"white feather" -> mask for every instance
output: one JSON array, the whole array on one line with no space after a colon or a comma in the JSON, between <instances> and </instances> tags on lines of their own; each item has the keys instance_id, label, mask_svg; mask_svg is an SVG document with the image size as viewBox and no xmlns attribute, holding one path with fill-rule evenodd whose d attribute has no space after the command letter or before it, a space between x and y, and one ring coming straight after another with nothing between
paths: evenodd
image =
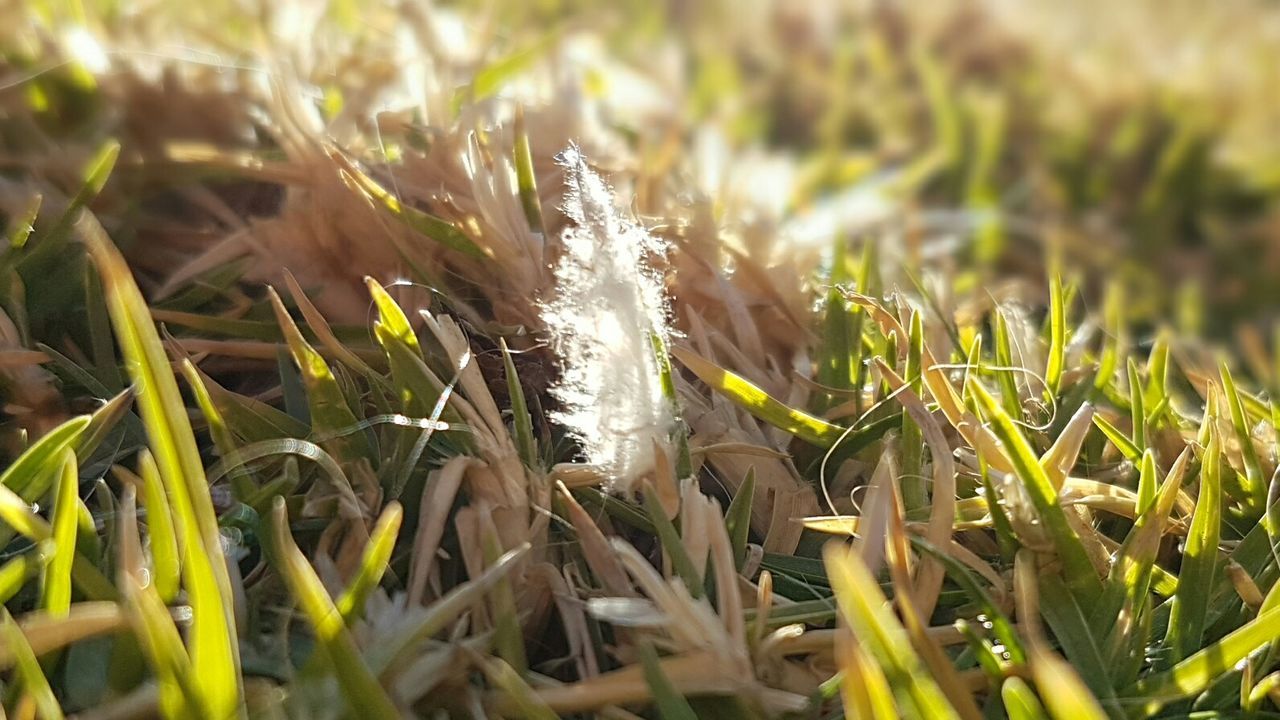
<instances>
[{"instance_id":1,"label":"white feather","mask_svg":"<svg viewBox=\"0 0 1280 720\"><path fill-rule=\"evenodd\" d=\"M635 480L652 468L654 441L666 446L674 419L672 409L662 390L651 336L669 340L666 299L661 274L652 266L651 258L666 256L666 245L614 209L611 189L587 165L579 149L572 145L557 158L567 173L563 210L572 223L561 236L562 252L555 271L555 295L542 305L542 316L562 364L562 376L552 391L563 407L553 418L570 430L582 446L589 462L599 466L610 478L610 490L626 492Z\"/></svg>"}]
</instances>

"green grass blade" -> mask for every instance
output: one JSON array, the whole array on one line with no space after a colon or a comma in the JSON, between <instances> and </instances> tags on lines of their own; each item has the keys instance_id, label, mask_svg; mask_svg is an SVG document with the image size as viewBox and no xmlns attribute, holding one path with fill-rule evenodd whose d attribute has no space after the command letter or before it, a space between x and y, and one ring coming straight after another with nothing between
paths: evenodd
<instances>
[{"instance_id":1,"label":"green grass blade","mask_svg":"<svg viewBox=\"0 0 1280 720\"><path fill-rule=\"evenodd\" d=\"M1157 480L1156 475L1155 457L1153 452L1149 447L1144 453L1142 458L1138 483L1135 514L1138 518L1145 514L1155 500Z\"/></svg>"},{"instance_id":2,"label":"green grass blade","mask_svg":"<svg viewBox=\"0 0 1280 720\"><path fill-rule=\"evenodd\" d=\"M703 592L703 581L689 556L673 523L667 516L656 493L650 484L646 486L642 494L645 509L664 550L671 561L671 566L684 583L690 594L695 599L701 597Z\"/></svg>"},{"instance_id":3,"label":"green grass blade","mask_svg":"<svg viewBox=\"0 0 1280 720\"><path fill-rule=\"evenodd\" d=\"M1099 414L1094 414L1092 421L1115 446L1125 458L1135 463L1141 462L1142 449L1120 430Z\"/></svg>"},{"instance_id":4,"label":"green grass blade","mask_svg":"<svg viewBox=\"0 0 1280 720\"><path fill-rule=\"evenodd\" d=\"M299 369L305 389L313 430L317 435L330 438L321 443L331 454L345 464L362 459L376 460L375 456L364 434L360 432L346 432L358 422L343 393L332 370L324 358L305 340L275 291L269 288L268 292L274 312L284 334L294 363Z\"/></svg>"},{"instance_id":5,"label":"green grass blade","mask_svg":"<svg viewBox=\"0 0 1280 720\"><path fill-rule=\"evenodd\" d=\"M1256 650L1280 638L1280 607L1272 607L1216 642L1204 647L1167 670L1146 677L1124 691L1124 697L1135 699L1135 706L1130 713L1131 717L1148 717L1154 714L1165 704L1200 693Z\"/></svg>"},{"instance_id":6,"label":"green grass blade","mask_svg":"<svg viewBox=\"0 0 1280 720\"><path fill-rule=\"evenodd\" d=\"M138 463L142 485L142 496L147 515L147 522L152 560L153 582L159 597L165 604L177 598L181 580L181 564L178 541L172 512L166 499L164 487L159 470L151 453L145 450L139 454Z\"/></svg>"},{"instance_id":7,"label":"green grass blade","mask_svg":"<svg viewBox=\"0 0 1280 720\"><path fill-rule=\"evenodd\" d=\"M362 615L365 602L372 590L377 587L386 571L396 542L403 517L403 509L399 503L392 501L384 509L371 534L363 555L356 575L336 601L336 605L345 622L350 625Z\"/></svg>"},{"instance_id":8,"label":"green grass blade","mask_svg":"<svg viewBox=\"0 0 1280 720\"><path fill-rule=\"evenodd\" d=\"M183 574L192 609L191 650L193 676L200 691L203 711L222 718L238 714L240 705L240 677L230 579L223 555L219 529L201 459L177 383L144 300L124 260L93 217L85 215L77 225L98 268L116 335L138 397L137 402L183 545Z\"/></svg>"},{"instance_id":9,"label":"green grass blade","mask_svg":"<svg viewBox=\"0 0 1280 720\"><path fill-rule=\"evenodd\" d=\"M1001 685L1001 697L1007 716L1009 720L1048 720L1048 715L1032 688L1021 678L1015 676L1007 679Z\"/></svg>"},{"instance_id":10,"label":"green grass blade","mask_svg":"<svg viewBox=\"0 0 1280 720\"><path fill-rule=\"evenodd\" d=\"M514 133L513 157L518 190L523 210L531 230L545 237L545 230L540 199L529 141L524 119L523 106L517 106L513 125Z\"/></svg>"},{"instance_id":11,"label":"green grass blade","mask_svg":"<svg viewBox=\"0 0 1280 720\"><path fill-rule=\"evenodd\" d=\"M1240 499L1257 513L1265 508L1268 483L1255 447L1243 405L1227 363L1222 361L1219 367L1224 392L1227 400L1234 432L1243 460L1246 472L1241 479L1245 497Z\"/></svg>"},{"instance_id":12,"label":"green grass blade","mask_svg":"<svg viewBox=\"0 0 1280 720\"><path fill-rule=\"evenodd\" d=\"M846 429L799 410L794 409L769 396L766 392L739 375L724 369L686 349L673 347L670 352L703 382L722 394L759 419L821 448L830 448L846 433Z\"/></svg>"},{"instance_id":13,"label":"green grass blade","mask_svg":"<svg viewBox=\"0 0 1280 720\"><path fill-rule=\"evenodd\" d=\"M1152 491L1151 507L1141 512L1114 558L1106 589L1091 618L1091 625L1109 636L1106 646L1110 658L1109 667L1118 668L1139 653L1144 654L1147 638L1137 633L1136 615L1146 612L1146 603L1154 581L1155 563L1167 522L1176 500L1191 454L1187 451L1178 457L1161 487L1158 496ZM1153 452L1149 449L1144 455L1142 472L1146 482L1155 487L1157 471Z\"/></svg>"},{"instance_id":14,"label":"green grass blade","mask_svg":"<svg viewBox=\"0 0 1280 720\"><path fill-rule=\"evenodd\" d=\"M496 583L489 596L489 605L494 623L493 644L500 659L519 676L523 677L528 671L528 661L515 593L511 578L505 577ZM488 522L482 522L481 539L483 560L488 567L494 565L502 556L501 542L496 528L489 517Z\"/></svg>"},{"instance_id":15,"label":"green grass blade","mask_svg":"<svg viewBox=\"0 0 1280 720\"><path fill-rule=\"evenodd\" d=\"M376 181L360 170L340 152L330 152L330 156L340 165L343 176L351 188L368 199L375 205L382 208L410 228L444 246L474 258L487 259L490 254L474 243L471 238L454 224L412 207L405 205Z\"/></svg>"},{"instance_id":16,"label":"green grass blade","mask_svg":"<svg viewBox=\"0 0 1280 720\"><path fill-rule=\"evenodd\" d=\"M194 678L190 658L177 629L153 583L149 582L143 563L143 553L137 520L136 501L136 485L128 483L119 504L117 576L118 583L123 589L124 605L130 616L137 643L158 681L158 701L162 716L169 718L206 715L207 711L201 692Z\"/></svg>"},{"instance_id":17,"label":"green grass blade","mask_svg":"<svg viewBox=\"0 0 1280 720\"><path fill-rule=\"evenodd\" d=\"M1044 700L1050 717L1054 720L1107 720L1107 716L1073 668L1056 655L1047 653L1035 653L1031 660L1032 672L1040 695Z\"/></svg>"},{"instance_id":18,"label":"green grass blade","mask_svg":"<svg viewBox=\"0 0 1280 720\"><path fill-rule=\"evenodd\" d=\"M741 570L747 558L747 550L750 528L751 512L753 507L756 484L755 467L751 466L748 470L743 481L735 493L725 514L726 531L730 539L731 548L737 569Z\"/></svg>"},{"instance_id":19,"label":"green grass blade","mask_svg":"<svg viewBox=\"0 0 1280 720\"><path fill-rule=\"evenodd\" d=\"M404 312L375 280L366 277L366 282L380 317L373 327L375 338L386 354L394 387L398 389L404 412L415 417L431 417L453 425L462 425L462 419L457 410L447 403L440 405L441 398L452 393L452 385L446 385L433 372L424 360L419 342ZM469 441L459 437L456 442L463 448L469 447ZM449 360L449 367L456 372L459 359Z\"/></svg>"},{"instance_id":20,"label":"green grass blade","mask_svg":"<svg viewBox=\"0 0 1280 720\"><path fill-rule=\"evenodd\" d=\"M946 552L932 545L925 539L912 534L907 536L915 550L931 556L941 563L949 576L979 609L986 617L986 622L990 624L989 633L993 636L1004 646L1009 662L1019 664L1025 662L1026 654L1021 640L1014 629L1013 623L992 597L981 585L970 568Z\"/></svg>"},{"instance_id":21,"label":"green grass blade","mask_svg":"<svg viewBox=\"0 0 1280 720\"><path fill-rule=\"evenodd\" d=\"M42 488L47 489L52 482L64 451L75 446L91 423L91 415L80 415L64 422L48 432L33 443L0 475L0 484L32 503L38 500L37 492L43 496Z\"/></svg>"},{"instance_id":22,"label":"green grass blade","mask_svg":"<svg viewBox=\"0 0 1280 720\"><path fill-rule=\"evenodd\" d=\"M284 278L291 297L320 345L331 353L332 357L348 367L356 370L369 380L371 384L382 388L382 376L363 359L340 340L328 322L307 296L289 270L284 268Z\"/></svg>"},{"instance_id":23,"label":"green grass blade","mask_svg":"<svg viewBox=\"0 0 1280 720\"><path fill-rule=\"evenodd\" d=\"M228 390L217 383L193 364L193 378L199 380L214 407L223 418L227 426L238 438L249 443L282 438L305 438L309 432L309 426L284 412L263 402Z\"/></svg>"},{"instance_id":24,"label":"green grass blade","mask_svg":"<svg viewBox=\"0 0 1280 720\"><path fill-rule=\"evenodd\" d=\"M522 677L518 671L500 658L489 657L481 659L481 666L490 682L501 691L513 706L513 712L504 708L501 716L508 717L517 716L530 720L557 720L560 716L545 703Z\"/></svg>"},{"instance_id":25,"label":"green grass blade","mask_svg":"<svg viewBox=\"0 0 1280 720\"><path fill-rule=\"evenodd\" d=\"M1144 395L1144 403L1146 407L1154 409L1148 416L1150 421L1154 421L1158 416L1154 410L1168 397L1168 379L1169 371L1170 343L1167 334L1161 333L1154 342L1147 361L1148 382Z\"/></svg>"},{"instance_id":26,"label":"green grass blade","mask_svg":"<svg viewBox=\"0 0 1280 720\"><path fill-rule=\"evenodd\" d=\"M1045 573L1039 577L1040 611L1062 648L1063 653L1080 674L1081 678L1091 691L1100 698L1111 699L1114 695L1110 673L1114 669L1106 664L1102 650L1101 639L1090 626L1084 610L1089 607L1078 604L1070 591L1058 576Z\"/></svg>"},{"instance_id":27,"label":"green grass blade","mask_svg":"<svg viewBox=\"0 0 1280 720\"><path fill-rule=\"evenodd\" d=\"M352 709L370 717L387 718L400 717L399 711L361 657L353 639L346 628L343 617L326 591L319 577L298 548L289 532L284 499L278 497L274 504L271 522L275 554L282 577L314 628L317 643L334 667L337 679Z\"/></svg>"},{"instance_id":28,"label":"green grass blade","mask_svg":"<svg viewBox=\"0 0 1280 720\"><path fill-rule=\"evenodd\" d=\"M527 467L535 469L540 466L531 417L522 385L510 351L504 339L500 338L500 347L503 354L504 370L510 401L516 447Z\"/></svg>"},{"instance_id":29,"label":"green grass blade","mask_svg":"<svg viewBox=\"0 0 1280 720\"><path fill-rule=\"evenodd\" d=\"M1076 599L1084 605L1091 605L1101 592L1101 584L1079 538L1069 524L1051 480L1028 442L1005 411L975 376L971 375L968 381L976 400L990 422L992 430L1002 444L1062 562L1064 578Z\"/></svg>"},{"instance_id":30,"label":"green grass blade","mask_svg":"<svg viewBox=\"0 0 1280 720\"><path fill-rule=\"evenodd\" d=\"M1060 275L1054 272L1050 278L1050 312L1049 317L1050 333L1046 372L1047 391L1050 400L1058 395L1065 361L1065 349L1067 341L1065 296Z\"/></svg>"},{"instance_id":31,"label":"green grass blade","mask_svg":"<svg viewBox=\"0 0 1280 720\"><path fill-rule=\"evenodd\" d=\"M1021 418L1023 414L1021 399L1018 389L1008 325L1004 312L998 308L992 313L994 320L995 352L996 374L1002 404L1011 417Z\"/></svg>"},{"instance_id":32,"label":"green grass blade","mask_svg":"<svg viewBox=\"0 0 1280 720\"><path fill-rule=\"evenodd\" d=\"M923 475L923 458L924 438L922 430L909 412L903 412L900 441L902 455L901 468L901 491L904 508L907 512L927 506L929 500L926 479ZM920 312L913 312L910 321L905 373L904 378L910 390L918 395L922 389L923 349L924 345L923 322Z\"/></svg>"},{"instance_id":33,"label":"green grass blade","mask_svg":"<svg viewBox=\"0 0 1280 720\"><path fill-rule=\"evenodd\" d=\"M655 708L662 720L697 720L697 715L686 699L682 696L663 671L657 652L650 642L640 643L638 648L645 681L650 690Z\"/></svg>"},{"instance_id":34,"label":"green grass blade","mask_svg":"<svg viewBox=\"0 0 1280 720\"><path fill-rule=\"evenodd\" d=\"M824 560L842 618L852 630L859 643L865 647L883 669L901 703L906 706L900 708L904 716L932 718L940 720L959 717L914 650L906 631L894 614L892 607L861 558L856 553L832 543L824 552Z\"/></svg>"},{"instance_id":35,"label":"green grass blade","mask_svg":"<svg viewBox=\"0 0 1280 720\"><path fill-rule=\"evenodd\" d=\"M1202 461L1197 502L1185 543L1177 587L1172 601L1164 654L1158 666L1165 668L1188 657L1201 646L1210 600L1215 588L1218 571L1218 551L1222 522L1221 446L1218 434L1211 429L1209 442Z\"/></svg>"},{"instance_id":36,"label":"green grass blade","mask_svg":"<svg viewBox=\"0 0 1280 720\"><path fill-rule=\"evenodd\" d=\"M224 457L234 452L239 445L193 364L189 359L183 359L180 366L182 373L190 388L206 424L219 455ZM253 495L255 487L248 473L238 472L231 475L230 482L235 499L242 502Z\"/></svg>"},{"instance_id":37,"label":"green grass blade","mask_svg":"<svg viewBox=\"0 0 1280 720\"><path fill-rule=\"evenodd\" d=\"M34 225L43 202L43 196L38 193L32 193L28 198L26 204L22 206L21 210L9 218L5 232L5 239L7 246L4 253L0 255L0 262L8 258L8 253L12 250L19 250L25 246L34 229Z\"/></svg>"},{"instance_id":38,"label":"green grass blade","mask_svg":"<svg viewBox=\"0 0 1280 720\"><path fill-rule=\"evenodd\" d=\"M861 369L861 329L858 325L863 313L861 309L847 301L842 292L834 287L827 291L822 315L823 329L821 343L816 352L816 380L823 386L839 390L850 391L856 389ZM824 410L835 404L829 394L817 395L817 409ZM833 272L832 282L839 282L838 265ZM843 255L843 240L837 243L837 252Z\"/></svg>"},{"instance_id":39,"label":"green grass blade","mask_svg":"<svg viewBox=\"0 0 1280 720\"><path fill-rule=\"evenodd\" d=\"M43 590L43 607L51 616L65 616L70 609L72 582L71 574L76 554L76 538L78 526L78 497L79 476L75 453L69 449L63 452L62 468L55 498L52 520L52 530L54 545L53 554L45 571Z\"/></svg>"},{"instance_id":40,"label":"green grass blade","mask_svg":"<svg viewBox=\"0 0 1280 720\"><path fill-rule=\"evenodd\" d=\"M120 143L113 138L104 142L85 167L82 176L84 181L70 201L54 227L47 232L45 236L60 240L62 236L70 230L80 210L88 205L102 191L113 171L120 152Z\"/></svg>"},{"instance_id":41,"label":"green grass blade","mask_svg":"<svg viewBox=\"0 0 1280 720\"><path fill-rule=\"evenodd\" d=\"M421 348L417 337L406 315L392 297L388 294L383 286L370 276L363 279L378 312L378 318L374 325L375 329L381 327L383 333L395 338L414 351L421 354Z\"/></svg>"},{"instance_id":42,"label":"green grass blade","mask_svg":"<svg viewBox=\"0 0 1280 720\"><path fill-rule=\"evenodd\" d=\"M29 580L37 575L43 570L49 559L48 553L44 552L46 545L36 545L36 551L21 554L0 566L0 604L6 603L23 588Z\"/></svg>"},{"instance_id":43,"label":"green grass blade","mask_svg":"<svg viewBox=\"0 0 1280 720\"><path fill-rule=\"evenodd\" d=\"M234 451L238 445L223 416L213 401L194 364L188 359L183 359L180 365L180 369L205 420L212 440L219 454L224 456Z\"/></svg>"},{"instance_id":44,"label":"green grass blade","mask_svg":"<svg viewBox=\"0 0 1280 720\"><path fill-rule=\"evenodd\" d=\"M22 535L37 542L48 540L52 537L52 530L42 517L34 512L29 504L6 487L0 485L0 520Z\"/></svg>"},{"instance_id":45,"label":"green grass blade","mask_svg":"<svg viewBox=\"0 0 1280 720\"><path fill-rule=\"evenodd\" d=\"M385 648L371 650L370 666L385 680L389 674L393 674L411 660L413 650L422 642L434 636L452 623L461 615L483 599L506 575L516 569L530 552L531 546L526 543L517 548L507 552L477 577L469 582L458 585L428 607L427 611L415 625L399 635L396 642Z\"/></svg>"},{"instance_id":46,"label":"green grass blade","mask_svg":"<svg viewBox=\"0 0 1280 720\"><path fill-rule=\"evenodd\" d=\"M150 584L145 586L135 580L126 580L123 585L126 604L130 609L138 643L160 685L160 708L164 716L174 720L191 717L200 717L203 701L200 689L195 686L195 677L191 661L167 609Z\"/></svg>"},{"instance_id":47,"label":"green grass blade","mask_svg":"<svg viewBox=\"0 0 1280 720\"><path fill-rule=\"evenodd\" d=\"M17 673L22 689L34 702L36 715L42 720L60 720L64 717L59 702L25 635L5 608L3 614L4 633L6 642L14 656Z\"/></svg>"}]
</instances>

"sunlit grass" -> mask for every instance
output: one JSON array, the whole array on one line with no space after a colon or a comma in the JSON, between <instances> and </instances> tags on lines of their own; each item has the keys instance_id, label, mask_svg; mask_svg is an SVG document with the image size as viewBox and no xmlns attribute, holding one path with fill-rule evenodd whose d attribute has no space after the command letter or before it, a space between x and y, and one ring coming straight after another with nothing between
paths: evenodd
<instances>
[{"instance_id":1,"label":"sunlit grass","mask_svg":"<svg viewBox=\"0 0 1280 720\"><path fill-rule=\"evenodd\" d=\"M509 3L417 7L336 1L291 16L273 7L251 16L219 1L197 13L168 2L139 14L118 3L29 3L0 34L0 440L7 465L0 472L0 704L6 717L965 718L1280 717L1280 403L1280 333L1275 330L1280 150L1274 131L1276 9L1257 0L1235 0L1191 13L1182 3L1046 7L955 0L931 6Z\"/></svg>"}]
</instances>

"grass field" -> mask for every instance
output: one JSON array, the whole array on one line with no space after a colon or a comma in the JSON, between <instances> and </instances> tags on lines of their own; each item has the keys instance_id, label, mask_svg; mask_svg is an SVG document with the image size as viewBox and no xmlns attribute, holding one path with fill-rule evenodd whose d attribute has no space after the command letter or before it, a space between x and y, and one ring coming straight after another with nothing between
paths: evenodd
<instances>
[{"instance_id":1,"label":"grass field","mask_svg":"<svg viewBox=\"0 0 1280 720\"><path fill-rule=\"evenodd\" d=\"M923 718L1280 718L1280 6L1268 0L831 2L528 2L0 0L0 601L0 705L14 718Z\"/></svg>"}]
</instances>

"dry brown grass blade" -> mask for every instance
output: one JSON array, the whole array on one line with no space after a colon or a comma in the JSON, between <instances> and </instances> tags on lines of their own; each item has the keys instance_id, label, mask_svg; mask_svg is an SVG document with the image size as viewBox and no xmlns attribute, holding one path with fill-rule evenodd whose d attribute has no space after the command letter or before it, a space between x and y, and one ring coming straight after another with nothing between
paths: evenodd
<instances>
[{"instance_id":1,"label":"dry brown grass blade","mask_svg":"<svg viewBox=\"0 0 1280 720\"><path fill-rule=\"evenodd\" d=\"M358 355L337 339L325 318L309 299L292 273L285 267L283 274L286 286L292 298L319 342L321 351L326 351L333 358L359 370L370 377L377 376L377 372Z\"/></svg>"},{"instance_id":2,"label":"dry brown grass blade","mask_svg":"<svg viewBox=\"0 0 1280 720\"><path fill-rule=\"evenodd\" d=\"M620 706L648 702L651 698L651 691L640 666L636 664L573 684L535 689L535 693L542 702L561 715L593 711L608 706ZM662 671L680 693L686 695L731 695L741 689L741 682L733 677L720 663L715 653L710 651L696 651L680 655L665 657L660 662ZM492 708L500 715L510 716L519 710L505 694L492 696Z\"/></svg>"},{"instance_id":3,"label":"dry brown grass blade","mask_svg":"<svg viewBox=\"0 0 1280 720\"><path fill-rule=\"evenodd\" d=\"M681 495L670 459L660 443L655 437L652 446L652 450L654 458L654 466L652 486L659 502L668 519L674 520L681 509Z\"/></svg>"},{"instance_id":4,"label":"dry brown grass blade","mask_svg":"<svg viewBox=\"0 0 1280 720\"><path fill-rule=\"evenodd\" d=\"M567 512L568 518L577 533L581 550L590 570L609 594L618 597L626 597L634 595L631 585L624 570L599 527L562 482L557 484Z\"/></svg>"},{"instance_id":5,"label":"dry brown grass blade","mask_svg":"<svg viewBox=\"0 0 1280 720\"><path fill-rule=\"evenodd\" d=\"M954 460L945 436L922 401L882 359L877 358L877 365L882 375L889 383L896 397L920 428L931 455L933 468L933 481L930 517L925 537L935 547L945 547L950 544L955 508L956 489ZM944 568L936 558L928 557L922 560L915 577L914 601L923 617L928 618L933 613L945 574Z\"/></svg>"},{"instance_id":6,"label":"dry brown grass blade","mask_svg":"<svg viewBox=\"0 0 1280 720\"><path fill-rule=\"evenodd\" d=\"M441 468L432 472L429 477L427 489L423 494L419 510L418 527L414 540L408 586L409 605L417 605L422 602L440 544L448 523L449 513L467 470L479 461L465 456L458 456L451 459Z\"/></svg>"},{"instance_id":7,"label":"dry brown grass blade","mask_svg":"<svg viewBox=\"0 0 1280 720\"><path fill-rule=\"evenodd\" d=\"M35 655L42 655L81 641L126 629L129 621L115 602L80 602L72 605L68 614L61 617L55 617L42 612L26 613L18 623ZM0 645L0 668L8 668L14 661L14 656L7 646Z\"/></svg>"},{"instance_id":8,"label":"dry brown grass blade","mask_svg":"<svg viewBox=\"0 0 1280 720\"><path fill-rule=\"evenodd\" d=\"M983 455L992 468L1007 473L1013 473L1013 466L995 436L970 413L965 411L957 393L946 375L946 370L936 360L927 344L922 350L922 379L947 420L966 440L976 450ZM868 310L886 334L891 333L897 335L899 352L904 354L909 343L909 335L898 320L873 299L856 293L845 291L845 296L851 301Z\"/></svg>"},{"instance_id":9,"label":"dry brown grass blade","mask_svg":"<svg viewBox=\"0 0 1280 720\"><path fill-rule=\"evenodd\" d=\"M983 716L968 688L961 682L951 660L928 634L928 617L908 592L897 592L894 597L904 626L917 652L927 666L951 705L964 720L977 720ZM904 524L902 502L897 486L893 485L891 489L892 494L891 513L887 530L887 557L890 574L897 588L912 587L911 571L908 564L911 554ZM936 590L931 599L936 602Z\"/></svg>"}]
</instances>

